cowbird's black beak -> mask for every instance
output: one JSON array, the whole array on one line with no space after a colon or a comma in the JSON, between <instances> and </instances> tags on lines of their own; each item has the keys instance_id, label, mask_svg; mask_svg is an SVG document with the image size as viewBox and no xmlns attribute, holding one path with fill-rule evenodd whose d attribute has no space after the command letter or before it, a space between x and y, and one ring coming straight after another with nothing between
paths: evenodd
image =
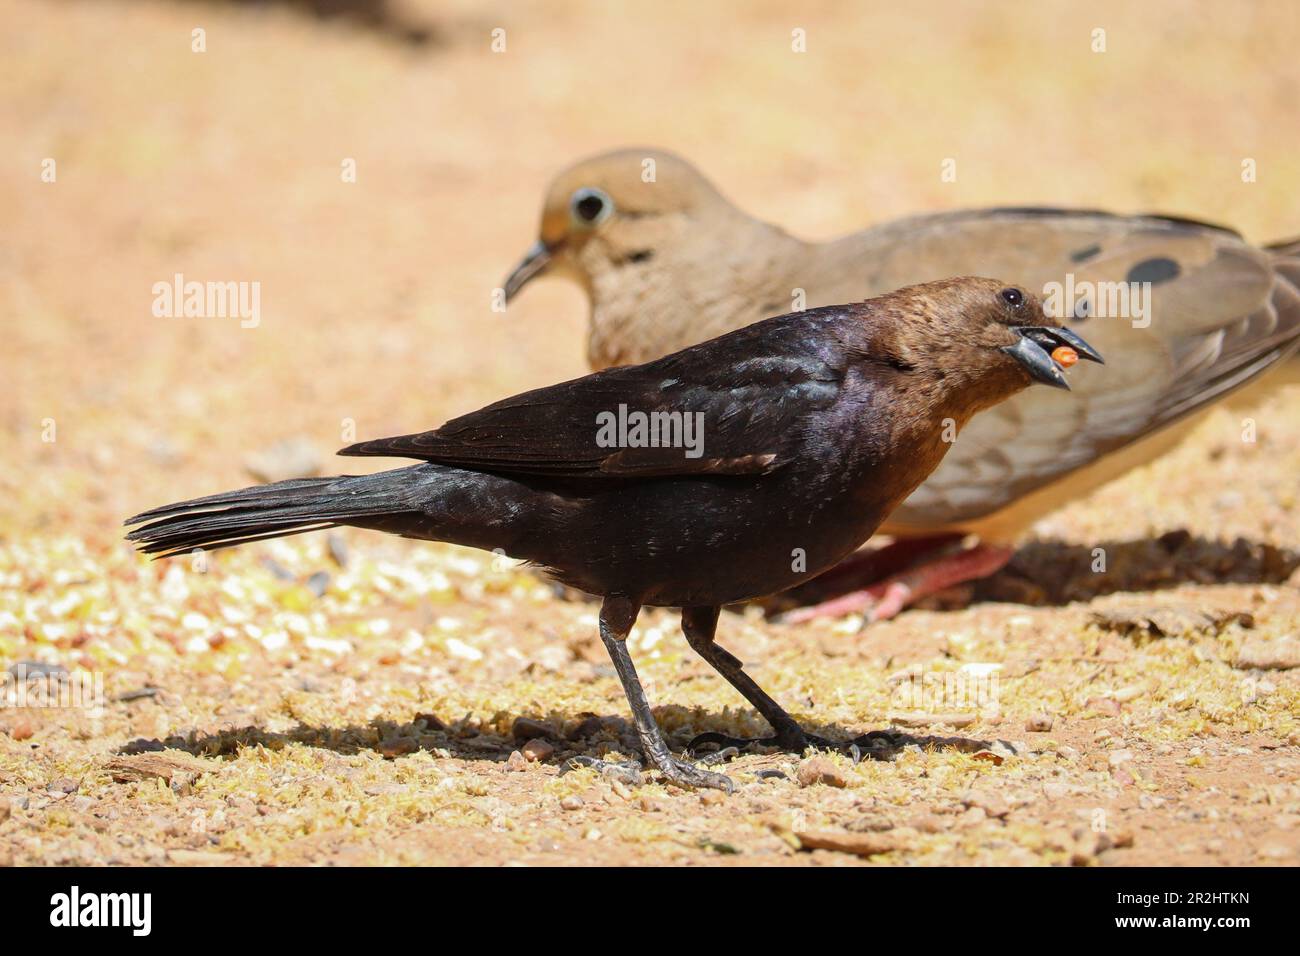
<instances>
[{"instance_id":1,"label":"cowbird's black beak","mask_svg":"<svg viewBox=\"0 0 1300 956\"><path fill-rule=\"evenodd\" d=\"M1052 358L1051 352L1062 345L1072 349L1083 359L1103 364L1102 356L1081 337L1069 329L1057 327L1033 327L1025 326L1014 329L1022 336L1017 344L1001 348L1022 364L1035 381L1052 386L1069 390L1070 386L1061 368Z\"/></svg>"},{"instance_id":2,"label":"cowbird's black beak","mask_svg":"<svg viewBox=\"0 0 1300 956\"><path fill-rule=\"evenodd\" d=\"M532 279L545 270L552 257L552 249L539 239L529 249L523 258L507 278L503 287L507 303Z\"/></svg>"}]
</instances>

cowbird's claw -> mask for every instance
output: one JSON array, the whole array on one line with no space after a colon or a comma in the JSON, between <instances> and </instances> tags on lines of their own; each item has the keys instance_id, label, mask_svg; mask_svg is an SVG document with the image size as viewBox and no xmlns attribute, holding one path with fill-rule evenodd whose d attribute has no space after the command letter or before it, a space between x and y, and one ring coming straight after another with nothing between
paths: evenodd
<instances>
[{"instance_id":1,"label":"cowbird's claw","mask_svg":"<svg viewBox=\"0 0 1300 956\"><path fill-rule=\"evenodd\" d=\"M597 771L602 777L619 781L630 786L639 785L642 781L641 775L642 765L635 761L614 762L603 760L585 755L578 755L571 758L564 763L559 771L560 775L579 768L589 768Z\"/></svg>"},{"instance_id":2,"label":"cowbird's claw","mask_svg":"<svg viewBox=\"0 0 1300 956\"><path fill-rule=\"evenodd\" d=\"M687 753L697 755L701 748L716 747L716 752L709 753L704 757L711 763L716 763L737 755L742 751L754 748L800 753L817 744L805 735L796 736L785 736L777 735L761 738L742 738L715 732L706 732L697 735L686 746Z\"/></svg>"},{"instance_id":3,"label":"cowbird's claw","mask_svg":"<svg viewBox=\"0 0 1300 956\"><path fill-rule=\"evenodd\" d=\"M665 760L655 760L656 767L668 781L687 788L710 788L722 790L730 794L734 789L734 783L724 775L703 770L691 763L669 756ZM629 786L636 786L642 783L643 765L636 761L612 762L585 755L577 755L566 761L560 768L560 775L581 768L593 769L607 780L616 780ZM720 755L710 755L713 759L705 762L715 762L719 759L724 759ZM733 748L730 755L736 754Z\"/></svg>"},{"instance_id":4,"label":"cowbird's claw","mask_svg":"<svg viewBox=\"0 0 1300 956\"><path fill-rule=\"evenodd\" d=\"M656 761L657 767L666 780L685 788L707 788L721 790L728 794L734 793L734 783L730 778L722 774L701 769L693 764L676 758L670 757L663 761Z\"/></svg>"},{"instance_id":5,"label":"cowbird's claw","mask_svg":"<svg viewBox=\"0 0 1300 956\"><path fill-rule=\"evenodd\" d=\"M791 734L779 735L763 738L741 738L714 732L698 734L687 746L687 752L694 754L702 747L715 746L721 749L703 758L710 763L722 761L752 747L771 749L800 754L812 748L849 754L856 763L864 759L891 759L908 741L907 737L892 731L872 731L847 742L837 742L815 735L802 733L798 736Z\"/></svg>"},{"instance_id":6,"label":"cowbird's claw","mask_svg":"<svg viewBox=\"0 0 1300 956\"><path fill-rule=\"evenodd\" d=\"M910 742L910 738L894 731L883 730L869 732L861 735L840 748L846 747L853 753L855 763L863 759L890 759Z\"/></svg>"},{"instance_id":7,"label":"cowbird's claw","mask_svg":"<svg viewBox=\"0 0 1300 956\"><path fill-rule=\"evenodd\" d=\"M710 766L726 762L739 755L739 749L735 746L728 746L714 752L702 755L697 757L697 764L703 766Z\"/></svg>"}]
</instances>

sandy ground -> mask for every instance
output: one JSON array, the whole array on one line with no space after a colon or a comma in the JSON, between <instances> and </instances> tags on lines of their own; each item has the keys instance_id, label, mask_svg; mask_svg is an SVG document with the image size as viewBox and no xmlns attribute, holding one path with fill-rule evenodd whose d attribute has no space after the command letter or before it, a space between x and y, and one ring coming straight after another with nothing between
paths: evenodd
<instances>
[{"instance_id":1,"label":"sandy ground","mask_svg":"<svg viewBox=\"0 0 1300 956\"><path fill-rule=\"evenodd\" d=\"M141 561L120 541L120 519L145 507L248 483L248 455L295 436L325 457L348 439L422 429L505 394L583 372L585 302L564 283L539 283L506 316L490 311L490 293L532 238L542 188L555 169L586 153L636 142L670 147L694 159L742 205L803 235L823 236L918 210L1035 202L1167 211L1227 222L1259 242L1298 233L1300 13L1292 4L1009 5L995 8L783 5L389 4L397 23L322 22L290 4L0 0L8 29L0 38L0 328L0 667L35 661L103 679L102 707L0 707L0 864L68 863L1293 864L1300 861L1300 577L1300 387L1277 387L1213 412L1177 452L1045 520L1008 569L977 588L864 630L854 618L795 627L766 623L757 607L724 615L719 637L799 719L833 737L912 719L914 735L979 742L907 748L890 762L748 754L727 766L739 789L729 798L558 771L567 756L631 753L624 702L595 635L595 608L487 555L345 531L213 555L207 568ZM685 647L672 612L645 613L631 641L662 725L677 746L701 730L762 731L756 716ZM177 274L261 282L262 323L153 317L151 287ZM940 183L938 162L959 156L959 182ZM1258 159L1259 182L1240 183L1241 157ZM791 29L807 29L808 53L790 52ZM1089 51L1093 28L1107 29L1107 53ZM489 51L493 28L506 28L507 52ZM207 52L190 52L194 27L206 30ZM344 159L357 160L357 182L340 182ZM45 158L56 160L56 182L40 181Z\"/></svg>"}]
</instances>

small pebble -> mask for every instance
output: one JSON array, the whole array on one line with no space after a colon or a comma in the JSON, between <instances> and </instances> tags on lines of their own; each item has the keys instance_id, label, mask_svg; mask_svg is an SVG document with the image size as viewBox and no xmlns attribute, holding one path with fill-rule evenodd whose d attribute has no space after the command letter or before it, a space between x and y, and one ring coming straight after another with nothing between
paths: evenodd
<instances>
[{"instance_id":1,"label":"small pebble","mask_svg":"<svg viewBox=\"0 0 1300 956\"><path fill-rule=\"evenodd\" d=\"M574 794L571 794L564 797L560 800L560 804L561 808L567 811L571 811L581 809L584 805L582 798Z\"/></svg>"},{"instance_id":2,"label":"small pebble","mask_svg":"<svg viewBox=\"0 0 1300 956\"><path fill-rule=\"evenodd\" d=\"M1115 699L1107 697L1096 697L1087 699L1084 710L1091 712L1095 715L1106 716L1118 716L1121 712L1120 703Z\"/></svg>"},{"instance_id":3,"label":"small pebble","mask_svg":"<svg viewBox=\"0 0 1300 956\"><path fill-rule=\"evenodd\" d=\"M1030 732L1051 732L1055 721L1051 715L1044 713L1037 713L1029 717L1026 722L1025 729Z\"/></svg>"},{"instance_id":4,"label":"small pebble","mask_svg":"<svg viewBox=\"0 0 1300 956\"><path fill-rule=\"evenodd\" d=\"M896 835L875 832L857 833L830 831L802 831L794 834L803 850L831 850L865 857L890 852L900 847L900 841Z\"/></svg>"},{"instance_id":5,"label":"small pebble","mask_svg":"<svg viewBox=\"0 0 1300 956\"><path fill-rule=\"evenodd\" d=\"M970 791L961 798L967 807L981 809L988 817L997 818L1005 818L1009 813L1011 808L1007 800L996 793L977 791Z\"/></svg>"},{"instance_id":6,"label":"small pebble","mask_svg":"<svg viewBox=\"0 0 1300 956\"><path fill-rule=\"evenodd\" d=\"M553 756L556 750L555 746L545 739L535 738L528 741L522 749L522 756L529 762L543 762Z\"/></svg>"},{"instance_id":7,"label":"small pebble","mask_svg":"<svg viewBox=\"0 0 1300 956\"><path fill-rule=\"evenodd\" d=\"M930 814L919 818L913 822L914 828L924 833L940 833L947 829L948 823L940 816L934 814Z\"/></svg>"},{"instance_id":8,"label":"small pebble","mask_svg":"<svg viewBox=\"0 0 1300 956\"><path fill-rule=\"evenodd\" d=\"M519 716L514 722L512 729L512 736L517 741L526 741L541 738L554 737L554 731L550 726L542 722Z\"/></svg>"},{"instance_id":9,"label":"small pebble","mask_svg":"<svg viewBox=\"0 0 1300 956\"><path fill-rule=\"evenodd\" d=\"M975 806L970 806L960 818L960 823L965 826L971 826L980 824L988 819L988 815L983 808Z\"/></svg>"},{"instance_id":10,"label":"small pebble","mask_svg":"<svg viewBox=\"0 0 1300 956\"><path fill-rule=\"evenodd\" d=\"M1133 759L1133 754L1131 750L1123 749L1112 752L1109 756L1108 763L1113 768L1117 768L1122 764Z\"/></svg>"},{"instance_id":11,"label":"small pebble","mask_svg":"<svg viewBox=\"0 0 1300 956\"><path fill-rule=\"evenodd\" d=\"M1255 638L1246 641L1241 647L1233 666L1240 669L1263 669L1284 670L1300 667L1300 639L1292 637L1283 637L1271 640Z\"/></svg>"},{"instance_id":12,"label":"small pebble","mask_svg":"<svg viewBox=\"0 0 1300 956\"><path fill-rule=\"evenodd\" d=\"M520 772L527 770L529 762L520 751L516 750L511 752L506 762L507 769L511 771Z\"/></svg>"},{"instance_id":13,"label":"small pebble","mask_svg":"<svg viewBox=\"0 0 1300 956\"><path fill-rule=\"evenodd\" d=\"M848 780L840 769L826 757L815 756L802 761L799 765L796 772L796 779L800 786L805 788L817 784L821 784L842 789L847 786Z\"/></svg>"},{"instance_id":14,"label":"small pebble","mask_svg":"<svg viewBox=\"0 0 1300 956\"><path fill-rule=\"evenodd\" d=\"M622 781L616 778L613 778L608 782L612 792L624 800L632 799L633 794L630 788Z\"/></svg>"},{"instance_id":15,"label":"small pebble","mask_svg":"<svg viewBox=\"0 0 1300 956\"><path fill-rule=\"evenodd\" d=\"M416 752L419 748L418 741L411 737L400 737L398 738L391 738L381 742L377 748L380 754L387 759L391 759Z\"/></svg>"}]
</instances>

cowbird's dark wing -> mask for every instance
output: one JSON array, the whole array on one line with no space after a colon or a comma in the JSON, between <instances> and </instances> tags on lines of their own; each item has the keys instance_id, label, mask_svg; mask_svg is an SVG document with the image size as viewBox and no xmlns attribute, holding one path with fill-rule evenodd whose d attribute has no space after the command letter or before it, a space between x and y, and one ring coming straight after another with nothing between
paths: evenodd
<instances>
[{"instance_id":1,"label":"cowbird's dark wing","mask_svg":"<svg viewBox=\"0 0 1300 956\"><path fill-rule=\"evenodd\" d=\"M773 319L644 365L616 368L508 398L451 421L433 431L360 443L341 450L342 455L407 457L495 473L565 477L640 477L765 474L789 461L807 420L833 404L846 368L842 352L828 331L827 314ZM647 447L633 436L636 418L641 413L657 434L668 439L669 447ZM619 422L630 424L620 436Z\"/></svg>"}]
</instances>

